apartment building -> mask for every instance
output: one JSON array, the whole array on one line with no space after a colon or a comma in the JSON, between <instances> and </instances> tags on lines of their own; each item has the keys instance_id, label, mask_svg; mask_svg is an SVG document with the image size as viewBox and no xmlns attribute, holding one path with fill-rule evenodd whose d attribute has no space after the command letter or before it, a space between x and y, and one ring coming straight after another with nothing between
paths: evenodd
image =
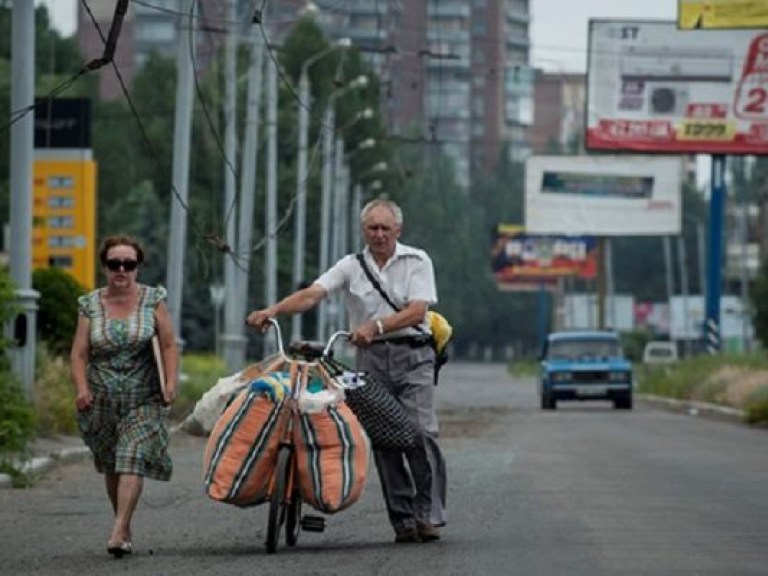
<instances>
[{"instance_id":1,"label":"apartment building","mask_svg":"<svg viewBox=\"0 0 768 576\"><path fill-rule=\"evenodd\" d=\"M443 152L453 160L459 184L469 189L473 176L493 168L506 144L514 158L520 160L528 154L527 126L532 122L532 76L528 65L530 48L529 29L530 19L529 0L413 0L409 2L382 2L375 0L350 0L342 4L332 0L317 0L318 21L330 37L348 37L363 50L369 63L381 78L384 88L383 108L391 134L419 138L437 143Z\"/></svg>"}]
</instances>

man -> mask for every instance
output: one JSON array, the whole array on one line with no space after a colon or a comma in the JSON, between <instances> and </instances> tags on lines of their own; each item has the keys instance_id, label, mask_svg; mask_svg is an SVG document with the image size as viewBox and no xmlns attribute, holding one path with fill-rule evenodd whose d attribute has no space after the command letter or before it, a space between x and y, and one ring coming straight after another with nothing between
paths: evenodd
<instances>
[{"instance_id":1,"label":"man","mask_svg":"<svg viewBox=\"0 0 768 576\"><path fill-rule=\"evenodd\" d=\"M399 243L402 225L402 210L390 200L377 199L368 203L361 212L361 224L366 246L362 254L368 269L397 310L387 300L370 280L355 254L346 255L308 287L295 292L273 306L248 314L247 323L261 329L266 329L268 320L282 314L301 313L315 306L330 294L343 290L352 334L351 341L357 348L358 367L384 383L404 407L417 429L417 446L406 453L374 451L390 521L395 531L395 543L428 542L440 539L439 527L445 524L446 471L444 459L437 441L438 424L434 403L434 353L425 336L430 331L425 316L429 306L437 302L433 265L428 255L422 250Z\"/></svg>"}]
</instances>

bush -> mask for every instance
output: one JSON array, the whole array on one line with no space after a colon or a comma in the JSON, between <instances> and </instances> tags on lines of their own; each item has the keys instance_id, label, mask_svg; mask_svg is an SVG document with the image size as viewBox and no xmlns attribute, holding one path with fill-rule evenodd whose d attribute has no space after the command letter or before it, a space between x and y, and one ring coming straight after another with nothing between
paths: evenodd
<instances>
[{"instance_id":1,"label":"bush","mask_svg":"<svg viewBox=\"0 0 768 576\"><path fill-rule=\"evenodd\" d=\"M35 428L35 415L32 407L25 397L24 393L18 380L9 373L0 376L0 467L7 469L10 464L11 459L26 454L29 442L34 438Z\"/></svg>"},{"instance_id":2,"label":"bush","mask_svg":"<svg viewBox=\"0 0 768 576\"><path fill-rule=\"evenodd\" d=\"M757 390L747 398L745 410L745 421L752 424L768 425L768 388L762 388Z\"/></svg>"},{"instance_id":3,"label":"bush","mask_svg":"<svg viewBox=\"0 0 768 576\"><path fill-rule=\"evenodd\" d=\"M181 359L181 372L183 381L179 382L179 387L177 397L172 409L171 418L176 421L183 420L193 410L196 403L220 378L228 375L223 359L214 355L192 354L184 354Z\"/></svg>"},{"instance_id":4,"label":"bush","mask_svg":"<svg viewBox=\"0 0 768 576\"><path fill-rule=\"evenodd\" d=\"M58 434L76 434L78 431L75 413L75 395L74 388L71 382L69 361L60 356L53 356L47 349L46 345L39 345L37 350L36 367L37 376L35 381L34 406L37 416L36 429L39 436L54 436Z\"/></svg>"},{"instance_id":5,"label":"bush","mask_svg":"<svg viewBox=\"0 0 768 576\"><path fill-rule=\"evenodd\" d=\"M87 292L68 272L58 268L52 267L34 270L32 280L34 289L40 293L37 327L39 338L47 344L49 350L55 355L67 355L70 351L78 319L77 298Z\"/></svg>"}]
</instances>

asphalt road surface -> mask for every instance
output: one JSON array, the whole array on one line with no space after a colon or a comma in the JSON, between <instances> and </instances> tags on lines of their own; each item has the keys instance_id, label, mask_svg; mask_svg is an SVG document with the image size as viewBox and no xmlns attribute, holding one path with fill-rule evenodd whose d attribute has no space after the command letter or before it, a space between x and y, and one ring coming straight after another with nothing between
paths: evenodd
<instances>
[{"instance_id":1,"label":"asphalt road surface","mask_svg":"<svg viewBox=\"0 0 768 576\"><path fill-rule=\"evenodd\" d=\"M463 575L582 576L609 575L768 575L768 430L671 413L639 404L631 411L614 411L608 403L560 403L556 411L541 412L533 379L513 381L501 365L447 364L438 389L443 442L448 463L450 520L439 543L395 545L387 522L376 474L372 468L363 498L345 511L326 517L327 527L324 533L301 533L297 547L287 549L282 541L277 554L265 553L266 505L244 510L209 500L201 483L204 439L177 433L172 440L175 475L170 483L148 482L134 524L134 555L116 561L105 552L111 517L101 480L88 461L59 468L32 489L0 491L0 575L98 575L109 574L174 575Z\"/></svg>"}]
</instances>

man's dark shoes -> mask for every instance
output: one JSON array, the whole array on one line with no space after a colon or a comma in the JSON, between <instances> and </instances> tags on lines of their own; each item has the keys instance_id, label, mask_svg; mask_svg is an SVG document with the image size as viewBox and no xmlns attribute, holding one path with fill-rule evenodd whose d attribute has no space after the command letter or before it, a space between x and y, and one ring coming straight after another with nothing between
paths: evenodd
<instances>
[{"instance_id":1,"label":"man's dark shoes","mask_svg":"<svg viewBox=\"0 0 768 576\"><path fill-rule=\"evenodd\" d=\"M436 541L440 539L440 531L433 524L427 523L417 522L417 533L419 538L421 542L429 542Z\"/></svg>"},{"instance_id":2,"label":"man's dark shoes","mask_svg":"<svg viewBox=\"0 0 768 576\"><path fill-rule=\"evenodd\" d=\"M395 543L419 543L421 540L419 535L419 531L415 528L408 528L396 531Z\"/></svg>"}]
</instances>

